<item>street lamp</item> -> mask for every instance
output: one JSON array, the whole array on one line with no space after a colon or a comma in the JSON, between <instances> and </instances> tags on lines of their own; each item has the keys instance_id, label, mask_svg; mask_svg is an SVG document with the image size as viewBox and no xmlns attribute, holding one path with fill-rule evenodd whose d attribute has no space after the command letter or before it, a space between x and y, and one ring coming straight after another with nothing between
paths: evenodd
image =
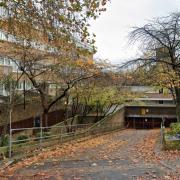
<instances>
[{"instance_id":1,"label":"street lamp","mask_svg":"<svg viewBox=\"0 0 180 180\"><path fill-rule=\"evenodd\" d=\"M11 158L12 144L11 139L12 141L12 129L11 131L12 127L12 84L10 80L9 98L9 108L10 106L9 115L9 158Z\"/></svg>"}]
</instances>

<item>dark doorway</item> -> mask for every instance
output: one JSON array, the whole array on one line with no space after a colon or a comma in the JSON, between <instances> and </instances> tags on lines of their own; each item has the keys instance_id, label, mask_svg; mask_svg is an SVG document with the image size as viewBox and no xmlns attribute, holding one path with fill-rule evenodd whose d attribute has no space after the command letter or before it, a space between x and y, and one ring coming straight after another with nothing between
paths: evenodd
<instances>
[{"instance_id":1,"label":"dark doorway","mask_svg":"<svg viewBox=\"0 0 180 180\"><path fill-rule=\"evenodd\" d=\"M125 120L125 124L127 128L143 129L147 129L160 128L161 126L162 118L158 118L142 117L127 117ZM165 122L165 127L169 127L171 123L176 122L176 121L175 117L174 119L167 119L166 117Z\"/></svg>"}]
</instances>

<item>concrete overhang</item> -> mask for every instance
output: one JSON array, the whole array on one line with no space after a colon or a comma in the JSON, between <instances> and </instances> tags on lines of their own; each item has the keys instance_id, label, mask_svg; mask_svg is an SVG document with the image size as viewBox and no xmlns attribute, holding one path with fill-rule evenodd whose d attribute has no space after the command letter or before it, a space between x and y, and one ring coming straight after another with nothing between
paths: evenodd
<instances>
[{"instance_id":1,"label":"concrete overhang","mask_svg":"<svg viewBox=\"0 0 180 180\"><path fill-rule=\"evenodd\" d=\"M176 118L176 116L174 115L159 115L153 114L155 115L151 114L153 115L144 115L132 114L134 115L129 114L131 115L126 115L126 117L133 118Z\"/></svg>"},{"instance_id":2,"label":"concrete overhang","mask_svg":"<svg viewBox=\"0 0 180 180\"><path fill-rule=\"evenodd\" d=\"M158 107L156 108L160 107L159 108L163 107L167 108L170 107L168 108L174 107L175 109L176 105L172 104L173 105L169 104L149 104L151 105L145 104L147 105L125 105L125 107Z\"/></svg>"}]
</instances>

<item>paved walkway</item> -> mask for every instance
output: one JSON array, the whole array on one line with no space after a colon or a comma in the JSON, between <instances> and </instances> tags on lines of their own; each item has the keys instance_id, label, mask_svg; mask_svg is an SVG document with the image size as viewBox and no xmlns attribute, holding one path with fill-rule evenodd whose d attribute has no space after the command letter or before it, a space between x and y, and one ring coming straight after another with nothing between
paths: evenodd
<instances>
[{"instance_id":1,"label":"paved walkway","mask_svg":"<svg viewBox=\"0 0 180 180\"><path fill-rule=\"evenodd\" d=\"M180 168L177 165L180 159L177 155L175 159L169 161L173 166L166 166L167 162L163 161L161 158L158 162L154 161L156 157L155 153L157 147L153 143L149 145L149 150L147 145L144 147L143 145L150 142L156 142L159 136L159 130L124 130L99 137L82 142L72 142L70 147L66 147L72 149L61 156L56 155L54 158L50 154L48 158L48 156L40 162L33 163L29 166L26 166L15 169L12 176L1 176L5 179L50 179L79 180L87 179L88 180L132 180L139 180L144 179L148 180L155 179L178 179L178 173L176 168ZM151 138L151 141L147 140ZM169 175L172 173L173 176Z\"/></svg>"}]
</instances>

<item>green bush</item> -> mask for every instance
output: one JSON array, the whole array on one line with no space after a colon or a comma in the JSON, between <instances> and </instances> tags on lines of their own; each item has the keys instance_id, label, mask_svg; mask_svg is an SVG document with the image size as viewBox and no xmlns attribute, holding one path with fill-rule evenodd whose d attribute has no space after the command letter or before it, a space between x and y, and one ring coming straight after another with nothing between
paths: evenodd
<instances>
[{"instance_id":1,"label":"green bush","mask_svg":"<svg viewBox=\"0 0 180 180\"><path fill-rule=\"evenodd\" d=\"M42 132L42 135L43 139L48 139L48 136L52 135L51 134L51 132ZM39 138L41 135L41 133L39 132L35 135Z\"/></svg>"},{"instance_id":2,"label":"green bush","mask_svg":"<svg viewBox=\"0 0 180 180\"><path fill-rule=\"evenodd\" d=\"M0 139L0 147L7 146L9 145L9 135L2 135Z\"/></svg>"},{"instance_id":3,"label":"green bush","mask_svg":"<svg viewBox=\"0 0 180 180\"><path fill-rule=\"evenodd\" d=\"M17 144L28 142L28 136L26 135L21 135L17 137L17 140L21 142L17 142Z\"/></svg>"},{"instance_id":4,"label":"green bush","mask_svg":"<svg viewBox=\"0 0 180 180\"><path fill-rule=\"evenodd\" d=\"M167 150L180 150L180 145L179 141L166 141L166 143L164 145L164 149Z\"/></svg>"},{"instance_id":5,"label":"green bush","mask_svg":"<svg viewBox=\"0 0 180 180\"><path fill-rule=\"evenodd\" d=\"M179 122L177 123L171 123L170 127L171 129L170 133L173 135L178 134L180 134L180 123Z\"/></svg>"}]
</instances>

